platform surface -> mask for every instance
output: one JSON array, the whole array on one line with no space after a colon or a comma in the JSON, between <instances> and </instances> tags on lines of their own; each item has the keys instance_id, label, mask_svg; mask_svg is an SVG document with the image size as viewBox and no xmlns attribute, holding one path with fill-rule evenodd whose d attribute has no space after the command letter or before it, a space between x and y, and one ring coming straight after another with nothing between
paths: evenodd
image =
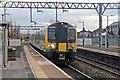
<instances>
[{"instance_id":1,"label":"platform surface","mask_svg":"<svg viewBox=\"0 0 120 80\"><path fill-rule=\"evenodd\" d=\"M27 46L24 47L27 57L32 57L27 59L30 59L28 61L30 62L31 66L31 67L33 70L33 71L35 74L37 78L61 78L68 79L66 80L73 78L71 77L59 68L50 61L48 60L43 56L29 47L28 46L26 47Z\"/></svg>"},{"instance_id":2,"label":"platform surface","mask_svg":"<svg viewBox=\"0 0 120 80\"><path fill-rule=\"evenodd\" d=\"M109 55L118 56L120 57L120 53L113 52L101 50L91 48L79 47L78 48L78 49L82 49L90 51L96 52Z\"/></svg>"},{"instance_id":3,"label":"platform surface","mask_svg":"<svg viewBox=\"0 0 120 80\"><path fill-rule=\"evenodd\" d=\"M12 61L8 61L6 64L6 67L2 66L1 65L2 69L1 67L2 71L2 78L7 79L11 78L10 79L12 80L13 78L13 80L18 79L19 80L20 79L24 80L22 79L34 78L34 76L30 68L30 65L28 63L27 59L26 59L24 51L22 46L18 46L17 48L16 46L16 60Z\"/></svg>"},{"instance_id":4,"label":"platform surface","mask_svg":"<svg viewBox=\"0 0 120 80\"><path fill-rule=\"evenodd\" d=\"M16 61L12 61L8 63L7 67L4 67L2 73L2 78L28 78L25 70L24 64L22 60L23 59L17 59Z\"/></svg>"}]
</instances>

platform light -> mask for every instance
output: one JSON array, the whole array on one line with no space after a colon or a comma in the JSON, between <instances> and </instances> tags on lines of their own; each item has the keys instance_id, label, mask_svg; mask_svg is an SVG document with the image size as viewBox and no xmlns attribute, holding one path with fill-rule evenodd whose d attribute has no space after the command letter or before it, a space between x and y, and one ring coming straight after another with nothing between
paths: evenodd
<instances>
[{"instance_id":1,"label":"platform light","mask_svg":"<svg viewBox=\"0 0 120 80\"><path fill-rule=\"evenodd\" d=\"M41 10L37 10L38 14L39 12L43 13L43 11Z\"/></svg>"}]
</instances>

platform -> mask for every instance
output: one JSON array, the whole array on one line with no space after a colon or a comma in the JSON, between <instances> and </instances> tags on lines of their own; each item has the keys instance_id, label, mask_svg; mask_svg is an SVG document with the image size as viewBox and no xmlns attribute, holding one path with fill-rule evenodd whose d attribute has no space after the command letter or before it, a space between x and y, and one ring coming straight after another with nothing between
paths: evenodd
<instances>
[{"instance_id":1,"label":"platform","mask_svg":"<svg viewBox=\"0 0 120 80\"><path fill-rule=\"evenodd\" d=\"M110 55L115 56L119 56L120 58L120 53L113 52L107 51L96 49L91 48L79 47L78 45L78 49L81 49L90 51L100 53Z\"/></svg>"},{"instance_id":2,"label":"platform","mask_svg":"<svg viewBox=\"0 0 120 80\"><path fill-rule=\"evenodd\" d=\"M25 70L24 65L21 59L17 59L17 61L12 61L9 63L8 63L7 67L4 67L3 70L2 74L2 78L28 78Z\"/></svg>"},{"instance_id":3,"label":"platform","mask_svg":"<svg viewBox=\"0 0 120 80\"><path fill-rule=\"evenodd\" d=\"M22 46L18 46L20 47L16 47L16 60L14 61L8 61L6 65L6 67L2 67L1 65L2 69L2 76L3 80L5 79L5 80L7 79L10 80L8 79L13 80L18 79L19 80L20 79L25 80L29 78L32 78L33 80L34 76L31 70L27 60L24 52Z\"/></svg>"},{"instance_id":4,"label":"platform","mask_svg":"<svg viewBox=\"0 0 120 80\"><path fill-rule=\"evenodd\" d=\"M29 64L30 64L34 74L36 77L37 78L61 78L68 79L66 80L73 78L67 74L62 70L55 65L50 61L48 60L43 56L37 52L33 50L33 48L26 46L24 46L24 49L27 56L27 58L29 62Z\"/></svg>"}]
</instances>

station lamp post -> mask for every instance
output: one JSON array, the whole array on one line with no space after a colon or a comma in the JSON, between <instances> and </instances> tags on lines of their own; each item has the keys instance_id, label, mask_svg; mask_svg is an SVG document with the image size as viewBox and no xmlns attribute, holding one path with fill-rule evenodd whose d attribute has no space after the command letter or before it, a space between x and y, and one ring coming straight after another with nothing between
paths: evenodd
<instances>
[{"instance_id":1,"label":"station lamp post","mask_svg":"<svg viewBox=\"0 0 120 80\"><path fill-rule=\"evenodd\" d=\"M43 11L38 9L37 7L37 13L43 13ZM40 34L42 34L41 30L42 28L40 26ZM41 35L40 38L42 38ZM42 19L41 18L41 20L42 20Z\"/></svg>"},{"instance_id":2,"label":"station lamp post","mask_svg":"<svg viewBox=\"0 0 120 80\"><path fill-rule=\"evenodd\" d=\"M116 16L114 15L102 15L107 17L107 21L106 34L106 41L107 39L106 45L107 49L109 46L109 40L108 42L109 36L109 29L108 25L109 21L109 16Z\"/></svg>"},{"instance_id":3,"label":"station lamp post","mask_svg":"<svg viewBox=\"0 0 120 80\"><path fill-rule=\"evenodd\" d=\"M33 23L34 23L35 26L36 24L38 23L34 21L30 21ZM34 34L34 43L36 43L35 38L35 31ZM32 25L31 24L31 26L32 26Z\"/></svg>"},{"instance_id":4,"label":"station lamp post","mask_svg":"<svg viewBox=\"0 0 120 80\"><path fill-rule=\"evenodd\" d=\"M2 21L3 23L4 15L5 14L1 14L0 15L2 15Z\"/></svg>"},{"instance_id":5,"label":"station lamp post","mask_svg":"<svg viewBox=\"0 0 120 80\"><path fill-rule=\"evenodd\" d=\"M85 38L84 33L85 29L84 26L84 22L82 21L78 21L83 23L83 46L84 44L84 40L85 42L84 36Z\"/></svg>"},{"instance_id":6,"label":"station lamp post","mask_svg":"<svg viewBox=\"0 0 120 80\"><path fill-rule=\"evenodd\" d=\"M7 41L9 41L8 38L7 30L9 33L9 26L6 20L6 15L10 15L8 14L6 14L6 10L8 10L4 8L4 12L5 13L1 14L0 15L2 15L2 21L3 35L3 46L2 44L3 50L3 66L6 67L7 58L7 54L8 50L7 51L8 44L9 42Z\"/></svg>"},{"instance_id":7,"label":"station lamp post","mask_svg":"<svg viewBox=\"0 0 120 80\"><path fill-rule=\"evenodd\" d=\"M7 15L11 15L9 14L7 14L6 11L7 9L4 8L4 12L5 13L1 14L0 15L2 15L2 22L7 22ZM8 38L9 36L9 26L7 26L8 32ZM9 45L9 37L8 39L8 47Z\"/></svg>"},{"instance_id":8,"label":"station lamp post","mask_svg":"<svg viewBox=\"0 0 120 80\"><path fill-rule=\"evenodd\" d=\"M11 14L0 14L1 15L2 15L2 22L4 22L4 17L5 15L9 15Z\"/></svg>"}]
</instances>

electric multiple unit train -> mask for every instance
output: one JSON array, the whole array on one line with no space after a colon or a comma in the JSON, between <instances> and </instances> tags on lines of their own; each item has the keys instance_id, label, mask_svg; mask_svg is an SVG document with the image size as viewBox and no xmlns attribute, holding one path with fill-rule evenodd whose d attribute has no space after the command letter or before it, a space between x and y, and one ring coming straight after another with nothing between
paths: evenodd
<instances>
[{"instance_id":1,"label":"electric multiple unit train","mask_svg":"<svg viewBox=\"0 0 120 80\"><path fill-rule=\"evenodd\" d=\"M72 61L73 60L74 60L77 49L77 32L75 27L65 22L57 22L55 23L54 23L44 28L41 28L40 33L40 49L44 51L44 55L58 63L67 63Z\"/></svg>"}]
</instances>

